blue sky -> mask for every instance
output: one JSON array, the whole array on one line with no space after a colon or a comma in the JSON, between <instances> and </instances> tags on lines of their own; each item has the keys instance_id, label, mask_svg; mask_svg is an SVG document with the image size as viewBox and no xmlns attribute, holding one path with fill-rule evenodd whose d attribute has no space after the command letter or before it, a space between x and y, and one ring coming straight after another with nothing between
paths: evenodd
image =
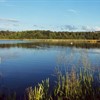
<instances>
[{"instance_id":1,"label":"blue sky","mask_svg":"<svg viewBox=\"0 0 100 100\"><path fill-rule=\"evenodd\" d=\"M99 31L100 29L100 0L0 0L0 30L13 30L17 31L22 30L44 30L61 31Z\"/></svg>"}]
</instances>

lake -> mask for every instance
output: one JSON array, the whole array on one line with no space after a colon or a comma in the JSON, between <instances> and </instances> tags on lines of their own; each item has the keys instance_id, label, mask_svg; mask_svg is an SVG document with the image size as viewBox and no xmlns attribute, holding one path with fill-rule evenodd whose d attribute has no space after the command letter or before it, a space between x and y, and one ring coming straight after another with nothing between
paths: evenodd
<instances>
[{"instance_id":1,"label":"lake","mask_svg":"<svg viewBox=\"0 0 100 100\"><path fill-rule=\"evenodd\" d=\"M14 41L4 40L0 40L0 91L8 92L11 91L15 91L18 95L19 96L23 95L24 92L27 87L31 86L35 87L34 86L43 80L47 78L50 78L50 83L52 87L55 83L55 79L56 79L54 75L55 73L55 67L60 66L64 67L68 67L69 72L71 68L72 67L76 66L81 67L82 65L81 60L82 62L82 58L86 58L88 59L84 59L89 62L92 68L100 69L100 50L99 46L91 46L90 48L89 44L83 47L83 46L66 45L61 45L35 44L31 42L27 41L17 41L19 40ZM89 45L89 49L88 47Z\"/></svg>"}]
</instances>

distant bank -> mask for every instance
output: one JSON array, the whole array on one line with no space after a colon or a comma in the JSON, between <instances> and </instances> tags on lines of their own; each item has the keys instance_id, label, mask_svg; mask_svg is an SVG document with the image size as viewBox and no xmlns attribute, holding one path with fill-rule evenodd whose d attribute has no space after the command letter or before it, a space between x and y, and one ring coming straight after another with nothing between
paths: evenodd
<instances>
[{"instance_id":1,"label":"distant bank","mask_svg":"<svg viewBox=\"0 0 100 100\"><path fill-rule=\"evenodd\" d=\"M40 43L42 42L43 43L67 43L71 44L78 43L91 43L95 44L96 43L100 43L100 40L94 39L0 39L1 40L17 40L28 41Z\"/></svg>"}]
</instances>

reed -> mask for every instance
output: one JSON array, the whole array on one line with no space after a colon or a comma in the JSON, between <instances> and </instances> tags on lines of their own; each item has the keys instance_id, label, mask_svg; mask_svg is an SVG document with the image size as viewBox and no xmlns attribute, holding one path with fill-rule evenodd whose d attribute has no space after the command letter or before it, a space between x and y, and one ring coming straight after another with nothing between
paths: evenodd
<instances>
[{"instance_id":1,"label":"reed","mask_svg":"<svg viewBox=\"0 0 100 100\"><path fill-rule=\"evenodd\" d=\"M27 92L28 94L28 99L26 100L99 100L100 96L99 94L100 92L100 85L99 85L96 87L94 87L95 80L92 73L91 75L89 71L84 69L80 69L80 71L81 72L77 73L74 68L71 69L73 70L69 73L65 72L67 73L63 75L63 73L62 72L58 70L57 73L57 80L56 85L53 92L50 94L48 94L49 88L49 80L42 81L42 83L41 84L37 84L39 85L33 89L32 88L28 88ZM99 83L99 80L98 81ZM44 83L46 84L43 84Z\"/></svg>"},{"instance_id":2,"label":"reed","mask_svg":"<svg viewBox=\"0 0 100 100\"><path fill-rule=\"evenodd\" d=\"M26 90L25 99L28 100L46 100L44 99L48 98L49 82L49 78L43 81L41 82L43 83L37 84L39 85L34 87L36 88L32 89L32 87L27 88Z\"/></svg>"}]
</instances>

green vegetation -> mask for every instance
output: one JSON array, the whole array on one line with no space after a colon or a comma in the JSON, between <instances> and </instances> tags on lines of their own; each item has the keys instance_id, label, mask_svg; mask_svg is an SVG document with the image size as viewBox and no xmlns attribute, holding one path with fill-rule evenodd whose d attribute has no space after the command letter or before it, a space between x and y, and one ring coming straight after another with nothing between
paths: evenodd
<instances>
[{"instance_id":1,"label":"green vegetation","mask_svg":"<svg viewBox=\"0 0 100 100\"><path fill-rule=\"evenodd\" d=\"M35 86L34 90L32 87L27 88L25 92L25 96L23 100L99 100L100 96L100 86L99 79L100 81L100 77L99 73L95 80L93 75L93 71L88 70L88 68L86 71L86 68L82 69L81 67L80 72L77 73L77 72L73 67L70 73L66 72L64 75L59 69L56 70L57 78L56 84L53 91L51 93L50 90L50 86L49 79L47 79L43 81L36 86ZM15 93L11 95L4 95L0 93L0 100L17 100L16 97L16 93ZM96 87L95 85L96 82Z\"/></svg>"},{"instance_id":2,"label":"green vegetation","mask_svg":"<svg viewBox=\"0 0 100 100\"><path fill-rule=\"evenodd\" d=\"M60 58L59 56L58 59L58 64L55 71L57 71L56 72L54 76L56 76L56 82L53 91L50 90L50 86L49 79L47 79L43 81L36 87L32 89L32 87L30 87L27 89L26 90L26 95L27 99L25 100L99 100L100 96L100 75L99 70L93 69L90 64L89 61L88 56L87 58L86 52L83 53L80 61L82 64L80 68L76 66L72 67L71 65L70 68L72 69L68 70L67 64L70 63L71 63L72 58L73 58L71 54L68 58L68 61L65 60L67 60L65 54L63 51L64 54L61 54ZM64 65L62 68L61 65L64 64ZM40 91L41 90L43 91ZM36 95L37 94L39 95Z\"/></svg>"},{"instance_id":3,"label":"green vegetation","mask_svg":"<svg viewBox=\"0 0 100 100\"><path fill-rule=\"evenodd\" d=\"M49 84L49 79L46 79L44 82L43 80L41 84L38 84L37 88L36 85L34 89L32 89L32 87L27 88L26 91L26 100L45 100L50 97L48 97L49 95L48 96Z\"/></svg>"},{"instance_id":4,"label":"green vegetation","mask_svg":"<svg viewBox=\"0 0 100 100\"><path fill-rule=\"evenodd\" d=\"M0 39L100 39L100 32L59 32L45 31L36 30L34 31L23 31L19 32L7 31L0 31Z\"/></svg>"},{"instance_id":5,"label":"green vegetation","mask_svg":"<svg viewBox=\"0 0 100 100\"><path fill-rule=\"evenodd\" d=\"M47 93L50 91L47 91L49 87L47 88L45 88L46 85L49 86L49 80L47 83L48 78L46 81L42 81L42 83L38 85L38 86L33 89L31 87L27 89L28 93L27 91L27 99L25 100L99 100L100 96L99 94L100 92L100 86L95 87L92 85L96 82L95 81L92 75L87 71L79 72L81 73L77 75L76 71L74 70L72 70L70 74L66 73L66 75L64 75L59 71L57 72L58 76L57 84L56 85L53 92L50 94ZM43 86L43 82L46 82L45 86L44 84Z\"/></svg>"},{"instance_id":6,"label":"green vegetation","mask_svg":"<svg viewBox=\"0 0 100 100\"><path fill-rule=\"evenodd\" d=\"M24 100L99 100L100 96L100 90L99 76L98 76L97 80L98 78L98 83L96 84L99 84L99 85L95 86L94 87L95 81L95 80L92 74L91 75L89 71L82 70L84 71L80 70L80 72L78 75L74 69L72 69L72 70L69 75L67 72L64 76L58 69L57 74L57 80L56 85L53 91L52 92L51 94L50 92L49 79L47 79L43 81L36 86L35 86L34 90L32 87L27 88L25 92L25 95ZM3 94L1 95L0 93L0 100L16 100L16 94L9 95L5 96L5 99Z\"/></svg>"}]
</instances>

